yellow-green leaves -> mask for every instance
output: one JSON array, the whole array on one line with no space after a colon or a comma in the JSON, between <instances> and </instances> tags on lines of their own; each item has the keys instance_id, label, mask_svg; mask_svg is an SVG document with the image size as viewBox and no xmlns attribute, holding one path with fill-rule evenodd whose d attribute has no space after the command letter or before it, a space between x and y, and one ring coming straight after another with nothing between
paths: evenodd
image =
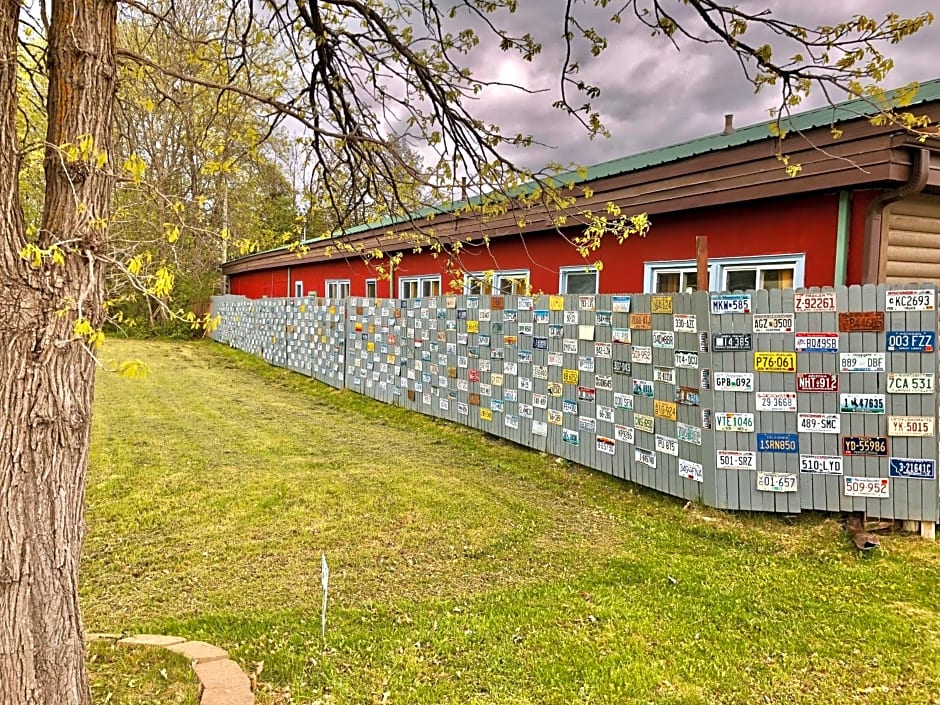
<instances>
[{"instance_id":1,"label":"yellow-green leaves","mask_svg":"<svg viewBox=\"0 0 940 705\"><path fill-rule=\"evenodd\" d=\"M65 253L63 249L57 245L53 245L48 248L42 248L34 243L27 243L21 250L19 254L21 259L25 260L33 269L41 269L44 265L49 264L56 266L61 266L65 264Z\"/></svg>"},{"instance_id":2,"label":"yellow-green leaves","mask_svg":"<svg viewBox=\"0 0 940 705\"><path fill-rule=\"evenodd\" d=\"M102 330L95 328L85 317L78 317L73 324L73 334L75 338L84 339L92 349L96 349L100 347L105 340L105 335Z\"/></svg>"},{"instance_id":3,"label":"yellow-green leaves","mask_svg":"<svg viewBox=\"0 0 940 705\"><path fill-rule=\"evenodd\" d=\"M143 159L135 153L132 153L125 161L122 168L129 173L134 183L137 184L141 182L147 167Z\"/></svg>"}]
</instances>

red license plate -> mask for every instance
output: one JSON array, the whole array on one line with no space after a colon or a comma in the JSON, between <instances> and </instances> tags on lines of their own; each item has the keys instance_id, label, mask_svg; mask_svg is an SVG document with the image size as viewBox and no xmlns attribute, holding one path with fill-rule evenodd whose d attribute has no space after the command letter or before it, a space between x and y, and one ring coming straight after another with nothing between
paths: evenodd
<instances>
[{"instance_id":1,"label":"red license plate","mask_svg":"<svg viewBox=\"0 0 940 705\"><path fill-rule=\"evenodd\" d=\"M801 373L797 375L797 392L815 392L826 393L838 391L838 375L827 373Z\"/></svg>"}]
</instances>

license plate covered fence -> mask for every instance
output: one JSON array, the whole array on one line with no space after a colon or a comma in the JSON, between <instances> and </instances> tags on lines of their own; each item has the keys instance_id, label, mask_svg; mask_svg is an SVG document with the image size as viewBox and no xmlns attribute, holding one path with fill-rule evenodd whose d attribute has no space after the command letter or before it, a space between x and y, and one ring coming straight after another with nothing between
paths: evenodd
<instances>
[{"instance_id":1,"label":"license plate covered fence","mask_svg":"<svg viewBox=\"0 0 940 705\"><path fill-rule=\"evenodd\" d=\"M215 300L224 321L215 338L271 361L383 402L460 423L669 494L732 509L796 513L805 509L866 511L870 516L927 521L938 519L937 441L937 315L935 287L924 285L878 286L824 290L768 290L729 293L499 296L467 295L417 299L272 299L258 301L226 296Z\"/></svg>"}]
</instances>

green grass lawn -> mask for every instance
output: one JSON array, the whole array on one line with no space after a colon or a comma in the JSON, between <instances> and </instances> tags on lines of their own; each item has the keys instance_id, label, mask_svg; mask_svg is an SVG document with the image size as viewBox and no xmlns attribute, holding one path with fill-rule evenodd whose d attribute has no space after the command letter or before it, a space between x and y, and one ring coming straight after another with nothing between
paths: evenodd
<instances>
[{"instance_id":1,"label":"green grass lawn","mask_svg":"<svg viewBox=\"0 0 940 705\"><path fill-rule=\"evenodd\" d=\"M93 702L99 705L199 705L199 688L196 676L186 658L159 648L119 645L109 639L89 643L88 658Z\"/></svg>"},{"instance_id":2,"label":"green grass lawn","mask_svg":"<svg viewBox=\"0 0 940 705\"><path fill-rule=\"evenodd\" d=\"M940 704L940 544L900 535L885 536L880 551L862 558L849 544L836 517L733 515L695 507L482 435L315 383L216 344L110 341L103 357L144 359L151 372L142 382L98 374L81 591L86 628L92 631L174 633L226 647L248 673L260 672L259 703L912 703ZM326 644L320 637L320 560L324 552L332 570Z\"/></svg>"}]
</instances>

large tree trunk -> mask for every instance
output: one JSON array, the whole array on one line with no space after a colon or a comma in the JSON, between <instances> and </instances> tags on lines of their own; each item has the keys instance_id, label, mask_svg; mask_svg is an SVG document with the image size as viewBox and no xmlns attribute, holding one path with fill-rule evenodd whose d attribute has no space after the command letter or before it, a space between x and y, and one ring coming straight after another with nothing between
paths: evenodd
<instances>
[{"instance_id":1,"label":"large tree trunk","mask_svg":"<svg viewBox=\"0 0 940 705\"><path fill-rule=\"evenodd\" d=\"M113 180L110 163L99 169L94 157L69 160L55 147L47 147L44 219L36 243L46 249L58 243L67 254L65 265L48 261L35 269L19 255L27 241L16 182L18 161L15 129L15 62L18 0L0 0L0 293L0 702L4 705L86 705L91 699L84 664L84 642L77 593L79 559L84 533L83 507L95 365L84 341L75 339L74 324L81 317L97 328L102 319L103 275L95 254L103 249ZM54 0L49 40L48 145L79 144L84 136L91 137L94 152L110 155L112 109L115 87L114 42L115 0Z\"/></svg>"}]
</instances>

